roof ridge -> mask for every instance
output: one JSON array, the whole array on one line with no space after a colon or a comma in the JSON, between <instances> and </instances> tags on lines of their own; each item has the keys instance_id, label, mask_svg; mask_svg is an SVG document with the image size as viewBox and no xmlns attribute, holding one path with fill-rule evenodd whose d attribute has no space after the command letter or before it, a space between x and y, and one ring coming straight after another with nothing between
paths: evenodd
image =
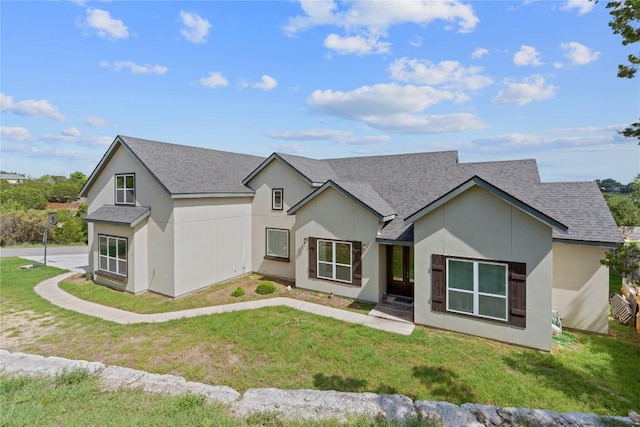
<instances>
[{"instance_id":1,"label":"roof ridge","mask_svg":"<svg viewBox=\"0 0 640 427\"><path fill-rule=\"evenodd\" d=\"M454 153L458 155L458 150L444 150L442 151L421 152L411 153L401 153L378 155L361 156L345 157L331 158L321 159L319 160L326 161L342 160L355 159L366 159L388 157L400 157L405 156L428 155L438 155Z\"/></svg>"},{"instance_id":2,"label":"roof ridge","mask_svg":"<svg viewBox=\"0 0 640 427\"><path fill-rule=\"evenodd\" d=\"M162 144L175 147L179 147L189 149L196 149L229 154L243 156L247 156L257 158L264 158L264 156L242 153L234 151L224 150L213 148L190 145L180 144L143 138L136 137L123 135L116 135L120 138L126 143L126 139L140 141L157 144Z\"/></svg>"}]
</instances>

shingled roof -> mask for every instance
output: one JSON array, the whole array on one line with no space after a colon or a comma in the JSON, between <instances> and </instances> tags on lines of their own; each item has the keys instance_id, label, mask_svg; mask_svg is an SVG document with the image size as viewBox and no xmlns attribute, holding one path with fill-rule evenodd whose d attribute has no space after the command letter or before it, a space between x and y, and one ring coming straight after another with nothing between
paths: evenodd
<instances>
[{"instance_id":1,"label":"shingled roof","mask_svg":"<svg viewBox=\"0 0 640 427\"><path fill-rule=\"evenodd\" d=\"M247 172L257 167L264 159L260 157L210 149L166 143L125 136L118 136L94 171L81 192L81 196L85 196L93 181L120 145L132 153L158 183L173 197L196 195L221 195L225 194L244 195L252 195L253 191L241 183Z\"/></svg>"},{"instance_id":2,"label":"shingled roof","mask_svg":"<svg viewBox=\"0 0 640 427\"><path fill-rule=\"evenodd\" d=\"M532 159L475 163L459 163L457 151L451 151L319 160L291 155L274 153L268 158L160 142L124 136L118 136L90 177L80 195L85 196L97 176L116 150L121 146L130 152L162 187L174 198L220 195L252 195L253 191L246 184L272 161L281 161L312 186L320 187L315 194L328 186L332 186L358 202L377 216L387 221L379 236L380 240L413 242L413 226L406 218L472 179L476 178L505 193L520 206L526 206L561 226L553 228L553 239L608 245L622 241L621 235L595 182L559 183L541 183L536 162ZM314 197L312 193L305 203Z\"/></svg>"},{"instance_id":3,"label":"shingled roof","mask_svg":"<svg viewBox=\"0 0 640 427\"><path fill-rule=\"evenodd\" d=\"M136 225L150 214L150 207L130 206L102 206L95 211L88 214L85 218L86 222L108 223L108 224L125 225L132 227Z\"/></svg>"}]
</instances>

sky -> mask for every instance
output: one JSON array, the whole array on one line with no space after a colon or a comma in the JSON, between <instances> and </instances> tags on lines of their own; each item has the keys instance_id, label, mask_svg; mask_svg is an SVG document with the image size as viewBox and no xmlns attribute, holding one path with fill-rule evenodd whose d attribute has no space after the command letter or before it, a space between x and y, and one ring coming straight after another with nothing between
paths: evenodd
<instances>
[{"instance_id":1,"label":"sky","mask_svg":"<svg viewBox=\"0 0 640 427\"><path fill-rule=\"evenodd\" d=\"M122 135L263 156L278 152L320 159L448 150L457 150L461 163L535 158L544 182L589 180L611 178L627 184L640 172L640 146L616 133L640 117L640 79L617 79L617 67L638 46L622 46L620 36L612 34L604 1L571 0L555 1L193 1L4 1L0 3L1 170L39 177L46 174L67 176L77 170L89 175L117 135Z\"/></svg>"}]
</instances>

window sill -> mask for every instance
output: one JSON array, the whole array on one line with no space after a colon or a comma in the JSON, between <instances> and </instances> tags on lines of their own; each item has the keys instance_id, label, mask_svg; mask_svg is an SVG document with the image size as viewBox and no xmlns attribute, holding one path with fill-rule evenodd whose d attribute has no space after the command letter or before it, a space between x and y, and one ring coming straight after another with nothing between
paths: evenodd
<instances>
[{"instance_id":1,"label":"window sill","mask_svg":"<svg viewBox=\"0 0 640 427\"><path fill-rule=\"evenodd\" d=\"M348 282L337 280L322 277L316 276L315 279L318 280L347 286L355 288L360 288L361 286L362 285L353 284L352 282Z\"/></svg>"},{"instance_id":2,"label":"window sill","mask_svg":"<svg viewBox=\"0 0 640 427\"><path fill-rule=\"evenodd\" d=\"M129 283L128 282L128 277L126 276L117 275L117 274L101 270L98 270L94 272L96 275L125 284Z\"/></svg>"},{"instance_id":3,"label":"window sill","mask_svg":"<svg viewBox=\"0 0 640 427\"><path fill-rule=\"evenodd\" d=\"M275 261L288 263L291 260L287 257L288 258L282 257L278 257L265 255L263 259Z\"/></svg>"},{"instance_id":4,"label":"window sill","mask_svg":"<svg viewBox=\"0 0 640 427\"><path fill-rule=\"evenodd\" d=\"M498 324L505 325L511 325L508 320L502 320L479 316L472 314L463 313L454 311L445 310L444 313L452 315L459 316L467 318L474 320L480 320Z\"/></svg>"}]
</instances>

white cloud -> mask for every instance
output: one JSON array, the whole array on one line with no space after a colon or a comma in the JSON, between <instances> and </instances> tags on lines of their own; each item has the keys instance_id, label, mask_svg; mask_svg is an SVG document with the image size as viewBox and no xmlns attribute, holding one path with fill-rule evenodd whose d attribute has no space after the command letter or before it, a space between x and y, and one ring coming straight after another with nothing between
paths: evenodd
<instances>
[{"instance_id":1,"label":"white cloud","mask_svg":"<svg viewBox=\"0 0 640 427\"><path fill-rule=\"evenodd\" d=\"M228 86L228 82L226 78L222 74L218 72L210 72L208 77L200 79L199 83L203 86L212 88L224 86Z\"/></svg>"},{"instance_id":2,"label":"white cloud","mask_svg":"<svg viewBox=\"0 0 640 427\"><path fill-rule=\"evenodd\" d=\"M76 127L71 126L71 127L68 128L62 131L61 134L67 136L75 137L79 137L81 133L80 132Z\"/></svg>"},{"instance_id":3,"label":"white cloud","mask_svg":"<svg viewBox=\"0 0 640 427\"><path fill-rule=\"evenodd\" d=\"M513 60L514 64L518 66L539 66L543 64L540 58L540 54L535 47L528 46L526 45L522 45L519 51L514 55Z\"/></svg>"},{"instance_id":4,"label":"white cloud","mask_svg":"<svg viewBox=\"0 0 640 427\"><path fill-rule=\"evenodd\" d=\"M168 70L167 66L155 65L150 65L146 64L140 65L135 63L131 61L115 61L111 63L107 61L101 61L100 63L101 67L110 68L116 71L120 71L125 68L128 68L132 73L137 74L152 74L161 75L165 74Z\"/></svg>"},{"instance_id":5,"label":"white cloud","mask_svg":"<svg viewBox=\"0 0 640 427\"><path fill-rule=\"evenodd\" d=\"M303 152L304 150L298 144L294 143L289 144L270 145L272 146L270 147L276 151L276 152L290 154L299 154Z\"/></svg>"},{"instance_id":6,"label":"white cloud","mask_svg":"<svg viewBox=\"0 0 640 427\"><path fill-rule=\"evenodd\" d=\"M424 26L437 20L458 24L458 32L465 33L473 31L479 21L471 5L462 3L458 0L434 1L415 0L399 1L380 1L358 0L337 3L332 0L300 0L300 6L305 14L291 17L283 28L285 34L291 36L308 29L318 26L329 25L344 29L345 36L331 34L324 40L325 46L342 54L354 53L358 54L385 53L390 50L390 43L380 41L379 39L387 36L387 30L390 26L408 23Z\"/></svg>"},{"instance_id":7,"label":"white cloud","mask_svg":"<svg viewBox=\"0 0 640 427\"><path fill-rule=\"evenodd\" d=\"M100 117L96 116L88 116L84 118L83 123L88 126L93 127L109 127L110 125L106 120Z\"/></svg>"},{"instance_id":8,"label":"white cloud","mask_svg":"<svg viewBox=\"0 0 640 427\"><path fill-rule=\"evenodd\" d=\"M539 75L533 75L518 82L509 79L505 80L506 89L500 90L498 94L492 101L495 104L516 104L521 106L536 101L554 98L556 87L550 84L546 84L544 77Z\"/></svg>"},{"instance_id":9,"label":"white cloud","mask_svg":"<svg viewBox=\"0 0 640 427\"><path fill-rule=\"evenodd\" d=\"M429 115L401 114L389 116L369 118L366 122L369 126L380 129L405 133L432 133L455 132L475 130L482 129L488 127L484 123L472 114L464 113L455 113L446 115Z\"/></svg>"},{"instance_id":10,"label":"white cloud","mask_svg":"<svg viewBox=\"0 0 640 427\"><path fill-rule=\"evenodd\" d=\"M261 89L267 91L271 90L277 86L277 80L270 76L265 74L266 75L263 75L260 82L252 84L251 86L255 88Z\"/></svg>"},{"instance_id":11,"label":"white cloud","mask_svg":"<svg viewBox=\"0 0 640 427\"><path fill-rule=\"evenodd\" d=\"M411 85L401 86L395 83L389 84L379 84L372 86L364 86L349 92L326 90L315 90L307 100L309 107L313 110L352 119L361 119L371 116L390 115L409 112L418 112L445 100L453 100L456 96L453 92L439 90L426 86L415 86Z\"/></svg>"},{"instance_id":12,"label":"white cloud","mask_svg":"<svg viewBox=\"0 0 640 427\"><path fill-rule=\"evenodd\" d=\"M594 7L597 1L583 0L568 0L566 5L561 8L567 11L575 9L579 10L578 11L578 15L582 15L587 13L591 11Z\"/></svg>"},{"instance_id":13,"label":"white cloud","mask_svg":"<svg viewBox=\"0 0 640 427\"><path fill-rule=\"evenodd\" d=\"M31 140L31 135L28 129L21 127L12 127L0 126L0 135L8 139L18 142L26 142Z\"/></svg>"},{"instance_id":14,"label":"white cloud","mask_svg":"<svg viewBox=\"0 0 640 427\"><path fill-rule=\"evenodd\" d=\"M305 129L307 130L289 131L267 131L266 135L275 139L279 139L297 141L330 141L342 145L366 145L384 142L390 140L389 136L383 135L366 135L362 136L354 134L354 132L345 130L323 129Z\"/></svg>"},{"instance_id":15,"label":"white cloud","mask_svg":"<svg viewBox=\"0 0 640 427\"><path fill-rule=\"evenodd\" d=\"M471 55L472 59L478 59L483 57L484 56L489 54L489 51L485 48L477 47L479 48L475 48Z\"/></svg>"},{"instance_id":16,"label":"white cloud","mask_svg":"<svg viewBox=\"0 0 640 427\"><path fill-rule=\"evenodd\" d=\"M561 43L560 48L565 51L565 57L569 59L574 65L585 65L598 59L601 53L601 52L594 51L582 44L577 42L570 42L566 43Z\"/></svg>"},{"instance_id":17,"label":"white cloud","mask_svg":"<svg viewBox=\"0 0 640 427\"><path fill-rule=\"evenodd\" d=\"M284 29L285 33L291 35L319 25L333 25L350 30L364 29L371 34L379 34L392 25L410 23L425 25L436 20L441 20L458 23L460 32L469 32L473 30L479 21L471 5L454 0L436 2L426 1L404 1L400 2L357 0L338 4L333 1L301 0L300 4L305 14L290 18Z\"/></svg>"},{"instance_id":18,"label":"white cloud","mask_svg":"<svg viewBox=\"0 0 640 427\"><path fill-rule=\"evenodd\" d=\"M0 97L0 111L11 111L17 114L33 117L42 116L51 118L60 121L65 120L65 116L61 114L56 106L50 104L48 100L25 100L14 103L13 98L1 92Z\"/></svg>"},{"instance_id":19,"label":"white cloud","mask_svg":"<svg viewBox=\"0 0 640 427\"><path fill-rule=\"evenodd\" d=\"M445 61L435 64L427 60L409 59L405 57L395 60L390 64L389 69L392 78L396 80L425 85L444 85L448 87L463 89L477 90L487 86L493 83L492 79L479 73L484 70L482 67L474 66L465 68L458 61Z\"/></svg>"},{"instance_id":20,"label":"white cloud","mask_svg":"<svg viewBox=\"0 0 640 427\"><path fill-rule=\"evenodd\" d=\"M184 26L180 31L183 37L187 40L194 43L204 43L211 27L210 22L197 14L183 11L180 11L180 15L182 23Z\"/></svg>"},{"instance_id":21,"label":"white cloud","mask_svg":"<svg viewBox=\"0 0 640 427\"><path fill-rule=\"evenodd\" d=\"M113 39L120 39L127 38L129 35L127 26L124 25L122 21L111 17L109 12L99 9L86 9L86 24L97 31L97 34L101 37Z\"/></svg>"},{"instance_id":22,"label":"white cloud","mask_svg":"<svg viewBox=\"0 0 640 427\"><path fill-rule=\"evenodd\" d=\"M416 35L411 38L408 43L412 46L415 47L421 47L423 42L421 37Z\"/></svg>"},{"instance_id":23,"label":"white cloud","mask_svg":"<svg viewBox=\"0 0 640 427\"><path fill-rule=\"evenodd\" d=\"M371 36L367 38L359 35L357 36L352 36L342 37L333 33L327 36L324 41L324 46L340 54L354 54L358 55L375 54L383 54L389 52L390 43L384 42L380 42L377 37Z\"/></svg>"}]
</instances>

